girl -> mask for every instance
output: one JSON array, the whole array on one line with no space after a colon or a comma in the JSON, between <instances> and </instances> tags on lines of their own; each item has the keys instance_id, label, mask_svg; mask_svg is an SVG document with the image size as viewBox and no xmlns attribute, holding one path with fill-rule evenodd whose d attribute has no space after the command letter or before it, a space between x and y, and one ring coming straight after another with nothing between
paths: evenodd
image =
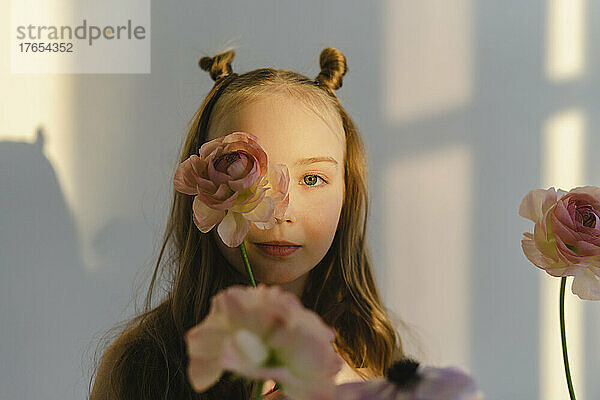
<instances>
[{"instance_id":1,"label":"girl","mask_svg":"<svg viewBox=\"0 0 600 400\"><path fill-rule=\"evenodd\" d=\"M338 49L326 48L320 54L321 73L313 80L293 71L262 68L239 75L232 72L233 51L227 51L212 58L205 57L200 60L201 68L209 72L215 83L196 114L185 141L179 161L183 162L205 142L235 131L249 132L259 138L273 164L287 164L290 175L289 204L285 216L270 230L260 230L253 226L244 240L256 282L278 285L296 294L305 306L314 311L336 331L335 348L348 364L338 377L338 381L366 379L384 375L387 368L403 355L400 339L381 301L371 268L365 234L368 210L365 151L357 129L333 92L342 86L342 78L347 70L345 57ZM208 314L211 297L228 286L250 284L238 249L225 246L214 229L206 235L200 232L192 220L192 197L175 191L162 246L146 298L144 312L125 324L124 332L106 351L97 370L91 399L248 399L255 388L225 373L214 387L201 394L195 393L188 383L186 374L187 362L184 334ZM166 253L169 291L157 307L150 306L160 263ZM282 241L295 245L295 251L285 251Z\"/></svg>"}]
</instances>

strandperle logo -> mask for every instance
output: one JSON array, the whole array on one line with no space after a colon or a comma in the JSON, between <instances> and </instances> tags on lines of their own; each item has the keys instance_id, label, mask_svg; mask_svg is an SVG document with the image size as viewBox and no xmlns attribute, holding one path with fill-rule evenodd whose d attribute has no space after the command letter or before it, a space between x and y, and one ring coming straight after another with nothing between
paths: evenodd
<instances>
[{"instance_id":1,"label":"strandperle logo","mask_svg":"<svg viewBox=\"0 0 600 400\"><path fill-rule=\"evenodd\" d=\"M10 24L10 39L11 73L91 73L95 74L130 73L147 74L151 72L151 0L112 0L92 1L70 0L10 0L11 9Z\"/></svg>"},{"instance_id":2,"label":"strandperle logo","mask_svg":"<svg viewBox=\"0 0 600 400\"><path fill-rule=\"evenodd\" d=\"M87 19L83 19L82 24L75 27L68 25L57 26L51 25L21 25L16 28L18 40L22 40L29 39L33 41L38 41L51 40L58 41L78 39L83 40L87 40L88 45L92 46L95 40L142 40L146 38L146 28L141 25L134 25L132 21L128 19L126 25L106 25L102 26L92 25L88 25Z\"/></svg>"}]
</instances>

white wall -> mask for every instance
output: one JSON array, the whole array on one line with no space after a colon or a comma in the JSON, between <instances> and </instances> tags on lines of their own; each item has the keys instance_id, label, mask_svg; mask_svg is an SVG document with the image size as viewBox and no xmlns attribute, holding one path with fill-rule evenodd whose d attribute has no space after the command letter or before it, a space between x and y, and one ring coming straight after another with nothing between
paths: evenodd
<instances>
[{"instance_id":1,"label":"white wall","mask_svg":"<svg viewBox=\"0 0 600 400\"><path fill-rule=\"evenodd\" d=\"M600 159L592 154L600 145L597 116L598 104L597 48L599 4L583 2L586 17L582 48L583 67L561 80L555 48L556 33L548 33L556 3L537 2L456 0L451 7L443 1L313 2L270 1L206 1L152 2L152 74L141 75L11 75L8 52L0 52L0 286L0 399L76 399L86 395L91 359L98 335L132 313L133 288L150 270L166 220L172 176L187 123L214 81L195 64L200 56L214 54L230 44L239 46L233 66L238 73L265 66L294 69L310 77L317 76L320 49L331 45L344 51L350 67L338 96L363 133L369 151L372 204L369 231L378 280L388 308L415 328L405 336L408 352L431 364L457 364L471 371L488 399L536 399L540 394L541 273L521 255L521 233L533 227L518 215L519 201L528 190L542 186L543 132L547 120L564 110L576 108L584 114L587 160L584 166L588 184L600 184ZM593 378L600 365L598 338L599 305L584 303L580 338L584 347L581 376L587 398L600 398L600 388ZM0 0L0 26L8 26L10 0ZM10 44L6 32L0 38L3 49Z\"/></svg>"}]
</instances>

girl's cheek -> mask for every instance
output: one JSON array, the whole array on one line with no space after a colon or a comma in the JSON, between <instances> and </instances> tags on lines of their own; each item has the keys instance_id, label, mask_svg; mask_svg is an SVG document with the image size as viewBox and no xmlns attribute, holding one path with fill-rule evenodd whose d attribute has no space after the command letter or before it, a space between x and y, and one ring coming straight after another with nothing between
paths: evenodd
<instances>
[{"instance_id":1,"label":"girl's cheek","mask_svg":"<svg viewBox=\"0 0 600 400\"><path fill-rule=\"evenodd\" d=\"M316 202L312 202L302 207L305 212L304 218L308 223L306 228L313 235L321 237L325 236L329 236L333 237L338 224L341 209L342 201L334 192L332 195L323 198Z\"/></svg>"}]
</instances>

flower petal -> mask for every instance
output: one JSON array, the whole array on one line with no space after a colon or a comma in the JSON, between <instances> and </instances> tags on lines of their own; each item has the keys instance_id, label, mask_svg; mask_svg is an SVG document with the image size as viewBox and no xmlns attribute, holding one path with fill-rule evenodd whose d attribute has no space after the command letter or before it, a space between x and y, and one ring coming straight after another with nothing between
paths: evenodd
<instances>
[{"instance_id":1,"label":"flower petal","mask_svg":"<svg viewBox=\"0 0 600 400\"><path fill-rule=\"evenodd\" d=\"M253 145L258 147L262 147L259 138L252 134L247 132L236 131L230 133L224 137L223 136L224 143L232 143L238 141L242 141Z\"/></svg>"},{"instance_id":2,"label":"flower petal","mask_svg":"<svg viewBox=\"0 0 600 400\"><path fill-rule=\"evenodd\" d=\"M558 201L554 210L551 216L552 218L551 222L555 223L555 221L560 221L565 230L569 230L573 231L576 229L575 222L572 218L571 214L567 209L566 205L564 201ZM557 233L555 230L554 232L556 235Z\"/></svg>"},{"instance_id":3,"label":"flower petal","mask_svg":"<svg viewBox=\"0 0 600 400\"><path fill-rule=\"evenodd\" d=\"M548 234L544 229L545 224L544 224L542 219L542 223L536 223L534 227L534 238L535 244L538 249L544 256L553 260L557 260L560 259L558 253L554 244L553 244L556 240L552 234Z\"/></svg>"},{"instance_id":4,"label":"flower petal","mask_svg":"<svg viewBox=\"0 0 600 400\"><path fill-rule=\"evenodd\" d=\"M222 374L223 370L220 366L220 361L217 359L208 360L195 358L190 358L187 370L189 382L195 391L202 392L214 385Z\"/></svg>"},{"instance_id":5,"label":"flower petal","mask_svg":"<svg viewBox=\"0 0 600 400\"><path fill-rule=\"evenodd\" d=\"M227 183L230 179L230 177L228 174L218 171L215 167L214 163L215 159L211 156L209 156L208 161L208 167L207 169L209 178L216 186L220 186Z\"/></svg>"},{"instance_id":6,"label":"flower petal","mask_svg":"<svg viewBox=\"0 0 600 400\"><path fill-rule=\"evenodd\" d=\"M600 277L594 274L587 268L584 272L576 276L575 275L572 285L572 293L584 300L600 300Z\"/></svg>"},{"instance_id":7,"label":"flower petal","mask_svg":"<svg viewBox=\"0 0 600 400\"><path fill-rule=\"evenodd\" d=\"M256 157L259 163L261 171L262 171L261 176L266 172L268 164L268 158L260 143L259 139L255 136L246 132L233 132L224 137L223 143L228 150L244 150Z\"/></svg>"},{"instance_id":8,"label":"flower petal","mask_svg":"<svg viewBox=\"0 0 600 400\"><path fill-rule=\"evenodd\" d=\"M203 323L196 326L186 332L185 337L185 341L187 345L187 353L189 357L209 359L212 359L221 357L226 332L224 328L222 327L211 318L207 317Z\"/></svg>"},{"instance_id":9,"label":"flower petal","mask_svg":"<svg viewBox=\"0 0 600 400\"><path fill-rule=\"evenodd\" d=\"M556 248L561 259L570 264L582 267L586 267L590 265L590 262L588 258L583 256L578 255L577 253L569 248L557 237L556 244Z\"/></svg>"},{"instance_id":10,"label":"flower petal","mask_svg":"<svg viewBox=\"0 0 600 400\"><path fill-rule=\"evenodd\" d=\"M361 400L384 399L403 400L410 399L401 388L391 383L383 377L379 377L364 381L358 381L343 383L335 387L335 400Z\"/></svg>"},{"instance_id":11,"label":"flower petal","mask_svg":"<svg viewBox=\"0 0 600 400\"><path fill-rule=\"evenodd\" d=\"M229 189L226 184L221 184L219 188L215 194L208 194L203 192L199 192L197 196L209 207L218 210L226 210L234 205L239 194L238 192L234 192Z\"/></svg>"},{"instance_id":12,"label":"flower petal","mask_svg":"<svg viewBox=\"0 0 600 400\"><path fill-rule=\"evenodd\" d=\"M200 158L205 159L211 154L218 148L221 146L224 139L224 137L218 137L216 138L203 144L200 148L198 152Z\"/></svg>"},{"instance_id":13,"label":"flower petal","mask_svg":"<svg viewBox=\"0 0 600 400\"><path fill-rule=\"evenodd\" d=\"M248 174L254 164L253 159L251 156L243 152L238 152L239 159L234 162L227 168L227 172L233 179L237 179L244 176Z\"/></svg>"},{"instance_id":14,"label":"flower petal","mask_svg":"<svg viewBox=\"0 0 600 400\"><path fill-rule=\"evenodd\" d=\"M270 287L267 289L266 285L259 283L256 288L245 286L234 286L222 293L217 300L221 310L232 329L238 329L245 328L254 333L262 337L266 336L268 332L277 327L289 316L294 307L302 306L295 296L284 291L276 286Z\"/></svg>"},{"instance_id":15,"label":"flower petal","mask_svg":"<svg viewBox=\"0 0 600 400\"><path fill-rule=\"evenodd\" d=\"M579 253L584 255L587 257L595 256L600 255L600 246L584 241L581 241L577 242L576 247Z\"/></svg>"},{"instance_id":16,"label":"flower petal","mask_svg":"<svg viewBox=\"0 0 600 400\"><path fill-rule=\"evenodd\" d=\"M188 159L181 163L177 168L175 173L173 182L176 189L179 192L190 195L194 195L198 193L197 184L196 180L198 176L195 170L200 170L206 165L197 155L191 155Z\"/></svg>"},{"instance_id":17,"label":"flower petal","mask_svg":"<svg viewBox=\"0 0 600 400\"><path fill-rule=\"evenodd\" d=\"M599 187L591 186L587 185L589 186L584 186L575 188L570 191L570 193L586 194L594 199L594 208L599 209L600 203L600 189Z\"/></svg>"},{"instance_id":18,"label":"flower petal","mask_svg":"<svg viewBox=\"0 0 600 400\"><path fill-rule=\"evenodd\" d=\"M258 162L254 159L252 159L253 166L249 173L245 176L241 178L232 180L228 182L229 187L233 190L242 192L247 190L251 188L256 182L260 176L260 168Z\"/></svg>"},{"instance_id":19,"label":"flower petal","mask_svg":"<svg viewBox=\"0 0 600 400\"><path fill-rule=\"evenodd\" d=\"M244 215L249 221L256 222L268 222L273 215L275 208L273 200L269 197L264 197L263 201L258 204L254 209Z\"/></svg>"},{"instance_id":20,"label":"flower petal","mask_svg":"<svg viewBox=\"0 0 600 400\"><path fill-rule=\"evenodd\" d=\"M546 214L550 208L554 206L557 202L568 193L560 189L557 191L555 191L554 187L552 187L546 191L542 204L542 214Z\"/></svg>"},{"instance_id":21,"label":"flower petal","mask_svg":"<svg viewBox=\"0 0 600 400\"><path fill-rule=\"evenodd\" d=\"M550 216L550 222L552 225L552 231L556 237L560 239L563 243L571 244L575 244L579 239L577 232L573 231L574 227L570 227L565 225L563 220L557 217L556 213L552 213ZM556 206L555 211L557 211L564 208L560 202Z\"/></svg>"},{"instance_id":22,"label":"flower petal","mask_svg":"<svg viewBox=\"0 0 600 400\"><path fill-rule=\"evenodd\" d=\"M289 205L289 172L285 164L269 164L269 170L267 174L267 180L269 185L269 189L266 194L267 198L272 198L274 205L274 209L269 219L264 219L260 221L255 221L255 225L260 229L270 229L276 225L278 219L280 220L284 218L285 213Z\"/></svg>"},{"instance_id":23,"label":"flower petal","mask_svg":"<svg viewBox=\"0 0 600 400\"><path fill-rule=\"evenodd\" d=\"M473 400L482 398L482 394L478 389L473 379L456 367L440 368L425 366L418 366L418 373L422 378L415 391L415 398L424 399Z\"/></svg>"},{"instance_id":24,"label":"flower petal","mask_svg":"<svg viewBox=\"0 0 600 400\"><path fill-rule=\"evenodd\" d=\"M588 266L588 269L595 275L600 277L600 257L592 257L590 266Z\"/></svg>"},{"instance_id":25,"label":"flower petal","mask_svg":"<svg viewBox=\"0 0 600 400\"><path fill-rule=\"evenodd\" d=\"M533 264L542 269L546 269L549 265L544 256L537 248L530 232L526 232L521 242L523 251L525 255Z\"/></svg>"},{"instance_id":26,"label":"flower petal","mask_svg":"<svg viewBox=\"0 0 600 400\"><path fill-rule=\"evenodd\" d=\"M557 277L570 275L574 275L574 268L558 257L551 258L547 256L539 250L537 242L534 241L531 233L525 232L522 241L522 248L525 255L534 265L544 270L551 275Z\"/></svg>"},{"instance_id":27,"label":"flower petal","mask_svg":"<svg viewBox=\"0 0 600 400\"><path fill-rule=\"evenodd\" d=\"M290 194L286 195L284 199L281 201L276 202L276 205L275 210L273 216L278 219L283 219L286 211L289 206L289 195Z\"/></svg>"},{"instance_id":28,"label":"flower petal","mask_svg":"<svg viewBox=\"0 0 600 400\"><path fill-rule=\"evenodd\" d=\"M250 227L249 222L240 214L229 210L222 221L218 226L217 231L223 243L230 247L236 247L240 245L248 232Z\"/></svg>"},{"instance_id":29,"label":"flower petal","mask_svg":"<svg viewBox=\"0 0 600 400\"><path fill-rule=\"evenodd\" d=\"M224 326L220 323L221 317L212 310L202 323L187 331L184 338L189 359L188 372L188 377L193 388L197 391L204 391L214 384L223 371L220 360L221 358L225 333Z\"/></svg>"},{"instance_id":30,"label":"flower petal","mask_svg":"<svg viewBox=\"0 0 600 400\"><path fill-rule=\"evenodd\" d=\"M201 232L206 233L212 229L215 225L222 221L225 216L225 211L221 210L215 210L211 208L204 204L199 196L195 196L192 206L193 212L193 219L195 224Z\"/></svg>"},{"instance_id":31,"label":"flower petal","mask_svg":"<svg viewBox=\"0 0 600 400\"><path fill-rule=\"evenodd\" d=\"M304 308L298 297L276 286L269 286L259 283L256 288L245 286L232 286L215 295L211 301L211 308L208 317L185 336L191 360L195 360L199 367L198 377L194 377L192 371L189 378L205 386L214 382L216 373L209 379L200 361L206 353L205 361L214 367L216 371L226 370L234 372L238 375L256 379L274 379L279 383L284 394L298 400L332 400L334 389L334 379L343 362L332 344L335 334L313 311ZM203 345L223 348L220 358L213 357L219 350L205 350Z\"/></svg>"},{"instance_id":32,"label":"flower petal","mask_svg":"<svg viewBox=\"0 0 600 400\"><path fill-rule=\"evenodd\" d=\"M285 164L270 164L269 169L267 175L267 179L271 188L267 193L267 196L272 197L276 203L283 200L288 193L289 187L289 172Z\"/></svg>"},{"instance_id":33,"label":"flower petal","mask_svg":"<svg viewBox=\"0 0 600 400\"><path fill-rule=\"evenodd\" d=\"M209 180L201 177L197 175L196 180L196 181L199 191L202 191L206 193L210 193L211 194L216 192L217 188L215 184Z\"/></svg>"},{"instance_id":34,"label":"flower petal","mask_svg":"<svg viewBox=\"0 0 600 400\"><path fill-rule=\"evenodd\" d=\"M525 195L521 202L519 209L519 215L532 221L536 223L541 219L543 215L542 210L542 205L547 194L547 191L542 189L534 189Z\"/></svg>"},{"instance_id":35,"label":"flower petal","mask_svg":"<svg viewBox=\"0 0 600 400\"><path fill-rule=\"evenodd\" d=\"M342 367L343 363L335 351L331 343L335 337L335 333L321 319L315 318L313 314L305 310L299 310L293 314L285 329L279 329L272 334L267 343L278 351L281 355L293 369L293 373L308 380L324 376L334 376Z\"/></svg>"},{"instance_id":36,"label":"flower petal","mask_svg":"<svg viewBox=\"0 0 600 400\"><path fill-rule=\"evenodd\" d=\"M271 229L277 224L277 220L273 217L266 222L253 222L258 229L265 230Z\"/></svg>"},{"instance_id":37,"label":"flower petal","mask_svg":"<svg viewBox=\"0 0 600 400\"><path fill-rule=\"evenodd\" d=\"M225 340L222 360L222 364L225 369L243 374L246 370L254 370L261 367L261 364L265 361L268 356L268 350L260 337L246 329L240 329Z\"/></svg>"},{"instance_id":38,"label":"flower petal","mask_svg":"<svg viewBox=\"0 0 600 400\"><path fill-rule=\"evenodd\" d=\"M257 186L257 189L250 189L250 192L247 192L242 195L249 196L244 200L236 199L236 203L231 209L236 212L242 213L246 213L251 211L259 205L263 201L265 194L268 189L263 187ZM255 192L251 192L253 190Z\"/></svg>"}]
</instances>

